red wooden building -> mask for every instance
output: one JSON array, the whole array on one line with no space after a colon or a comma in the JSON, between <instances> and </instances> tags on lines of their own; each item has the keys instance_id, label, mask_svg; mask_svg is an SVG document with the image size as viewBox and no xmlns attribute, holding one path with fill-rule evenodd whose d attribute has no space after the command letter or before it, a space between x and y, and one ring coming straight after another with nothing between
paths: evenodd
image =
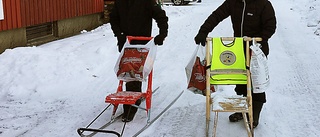
<instances>
[{"instance_id":1,"label":"red wooden building","mask_svg":"<svg viewBox=\"0 0 320 137\"><path fill-rule=\"evenodd\" d=\"M40 39L44 37L51 37L51 39L56 39L65 37L73 35L80 32L81 30L86 29L86 30L95 28L103 23L103 16L105 4L104 5L105 0L0 0L0 53L4 51L5 48L14 48L12 47L31 45Z\"/></svg>"}]
</instances>

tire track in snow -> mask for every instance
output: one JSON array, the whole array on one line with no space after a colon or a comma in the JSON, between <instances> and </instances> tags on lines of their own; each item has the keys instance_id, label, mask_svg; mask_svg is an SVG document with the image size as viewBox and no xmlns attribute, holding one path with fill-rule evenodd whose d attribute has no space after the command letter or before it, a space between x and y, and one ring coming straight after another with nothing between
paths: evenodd
<instances>
[{"instance_id":1,"label":"tire track in snow","mask_svg":"<svg viewBox=\"0 0 320 137\"><path fill-rule=\"evenodd\" d=\"M282 129L288 129L282 133L285 136L301 136L316 137L318 133L320 118L317 117L320 103L318 97L317 89L319 89L320 73L319 75L320 65L318 61L320 58L317 54L320 49L316 44L319 43L319 39L303 24L298 20L300 16L289 8L287 7L289 14L284 10L278 12L278 25L277 32L275 36L274 43L270 44L274 50L269 53L271 53L269 66L271 66L271 74L274 70L274 76L270 75L273 80L272 88L273 90L271 95L267 93L272 101L268 102L267 105L274 104L270 107L276 107L277 112L267 112L269 116L273 114L273 118L270 117L268 121L272 119L277 121L275 122L268 122L272 125L266 125L275 130ZM283 122L287 123L288 127L270 127L277 124L277 122ZM277 66L283 66L280 68L273 68L271 63L277 63ZM274 2L275 7L284 4L280 2ZM297 37L297 34L307 34L311 34L301 37ZM302 26L302 27L289 28L292 26ZM276 58L272 57L274 51L276 55ZM280 99L282 100L276 100L275 98ZM290 19L290 22L286 21ZM280 135L282 134L274 133Z\"/></svg>"}]
</instances>

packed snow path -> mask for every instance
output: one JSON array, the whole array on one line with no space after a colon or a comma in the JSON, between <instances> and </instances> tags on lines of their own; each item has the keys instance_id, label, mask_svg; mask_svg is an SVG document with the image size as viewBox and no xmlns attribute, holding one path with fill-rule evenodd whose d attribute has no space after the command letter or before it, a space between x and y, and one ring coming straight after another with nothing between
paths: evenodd
<instances>
[{"instance_id":1,"label":"packed snow path","mask_svg":"<svg viewBox=\"0 0 320 137\"><path fill-rule=\"evenodd\" d=\"M110 93L114 93L118 82L114 73L113 68L118 56L116 44L116 39L113 35L109 23L89 32L83 31L83 34L49 43L38 47L31 47L17 48L5 51L0 57L0 137L43 137L63 137L67 136L77 137L76 129L85 126L105 107L104 98ZM267 93L267 101L261 114L260 124L255 130L255 137L320 137L320 119L318 115L320 108L318 89L319 89L319 67L320 37L314 34L314 28L307 27L308 17L308 3L314 12L320 7L319 1L307 2L296 0L271 0L276 11L277 21L277 32L270 40L269 66L271 81L271 86ZM211 12L224 1L222 0L203 0L203 3L196 3L183 6L163 6L169 18L169 34L162 46L158 48L157 57L154 67L154 87L162 86L153 98L153 114L158 113L187 86L184 69L196 46L193 39L200 26ZM142 137L174 137L179 136L196 137L205 135L205 97L185 91L181 98L161 117L154 124L141 134ZM246 133L243 122L233 123L228 122L229 113L219 113L218 136L229 137L243 137ZM219 24L209 36L213 37L233 35L229 18ZM136 125L144 125L146 115L144 111L139 111L136 118L128 126L126 134L134 133ZM96 125L102 125L110 119L110 114L106 114ZM233 93L233 86L223 86L218 90ZM158 30L155 24L153 34L157 35Z\"/></svg>"}]
</instances>

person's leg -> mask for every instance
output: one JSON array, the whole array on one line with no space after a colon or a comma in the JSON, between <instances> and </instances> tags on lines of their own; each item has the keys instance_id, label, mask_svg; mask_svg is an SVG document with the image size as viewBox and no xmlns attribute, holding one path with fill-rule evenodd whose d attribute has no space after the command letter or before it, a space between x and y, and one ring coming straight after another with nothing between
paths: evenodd
<instances>
[{"instance_id":1,"label":"person's leg","mask_svg":"<svg viewBox=\"0 0 320 137\"><path fill-rule=\"evenodd\" d=\"M253 114L253 126L254 128L258 126L259 122L260 113L262 109L263 105L266 101L266 97L265 92L261 93L253 93L252 96Z\"/></svg>"},{"instance_id":2,"label":"person's leg","mask_svg":"<svg viewBox=\"0 0 320 137\"><path fill-rule=\"evenodd\" d=\"M246 96L247 94L247 89L246 85L236 85L235 90L236 94L242 96ZM232 114L229 116L229 121L232 122L238 122L238 121L243 119L242 113L237 112Z\"/></svg>"},{"instance_id":3,"label":"person's leg","mask_svg":"<svg viewBox=\"0 0 320 137\"><path fill-rule=\"evenodd\" d=\"M128 122L132 120L134 118L136 111L137 113L138 108L134 107L133 106L124 104L123 106L124 112L122 118L122 119L124 122ZM142 88L142 82L138 81L134 81L130 82L127 82L126 85L126 91L140 92L142 91L141 86ZM141 104L141 100L140 99L136 101L135 105L139 106Z\"/></svg>"},{"instance_id":4,"label":"person's leg","mask_svg":"<svg viewBox=\"0 0 320 137\"><path fill-rule=\"evenodd\" d=\"M252 93L252 97L253 113L253 127L256 127L259 123L260 112L261 112L263 104L266 102L266 97L265 93ZM238 95L246 96L247 94L247 85L236 85L235 91L237 94ZM241 113L233 113L235 114L231 114L229 117L230 122L236 122L243 119L243 117Z\"/></svg>"}]
</instances>

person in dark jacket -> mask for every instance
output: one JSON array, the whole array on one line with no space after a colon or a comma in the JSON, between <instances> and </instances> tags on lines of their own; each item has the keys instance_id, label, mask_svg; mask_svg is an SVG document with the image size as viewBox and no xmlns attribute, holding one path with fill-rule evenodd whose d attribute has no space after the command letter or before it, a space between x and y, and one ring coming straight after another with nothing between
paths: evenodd
<instances>
[{"instance_id":1,"label":"person in dark jacket","mask_svg":"<svg viewBox=\"0 0 320 137\"><path fill-rule=\"evenodd\" d=\"M121 51L126 41L126 36L138 36L151 37L152 31L152 23L153 19L155 20L159 29L159 34L153 39L155 45L163 45L163 41L164 41L167 35L168 31L168 18L164 10L162 10L160 6L153 0L116 0L113 8L110 14L110 23L114 34L117 38L118 44L117 42L119 52ZM122 121L127 122L131 121L134 117L135 113L137 112L137 108L130 105L123 105L124 111L122 118ZM142 85L141 81L132 81L130 82L126 82L126 91L130 91L141 92ZM142 41L133 41L129 44L133 45L136 44L145 44L148 42ZM140 106L141 101L139 100L135 104Z\"/></svg>"},{"instance_id":2,"label":"person in dark jacket","mask_svg":"<svg viewBox=\"0 0 320 137\"><path fill-rule=\"evenodd\" d=\"M271 3L267 0L225 0L222 5L221 5L208 17L200 28L197 35L194 39L196 44L200 44L205 47L206 39L207 35L222 21L230 16L234 33L234 37L242 37L246 36L251 37L260 37L263 39L260 43L262 46L262 50L267 57L269 53L268 39L275 33L276 27L276 21L275 12ZM263 105L266 101L266 97L265 93L252 93L253 105L253 127L257 126L259 122L259 118L261 110ZM235 92L239 95L246 96L247 92L246 85L236 85ZM243 119L242 114L240 113L235 113L229 116L229 120L232 122L236 122Z\"/></svg>"}]
</instances>

